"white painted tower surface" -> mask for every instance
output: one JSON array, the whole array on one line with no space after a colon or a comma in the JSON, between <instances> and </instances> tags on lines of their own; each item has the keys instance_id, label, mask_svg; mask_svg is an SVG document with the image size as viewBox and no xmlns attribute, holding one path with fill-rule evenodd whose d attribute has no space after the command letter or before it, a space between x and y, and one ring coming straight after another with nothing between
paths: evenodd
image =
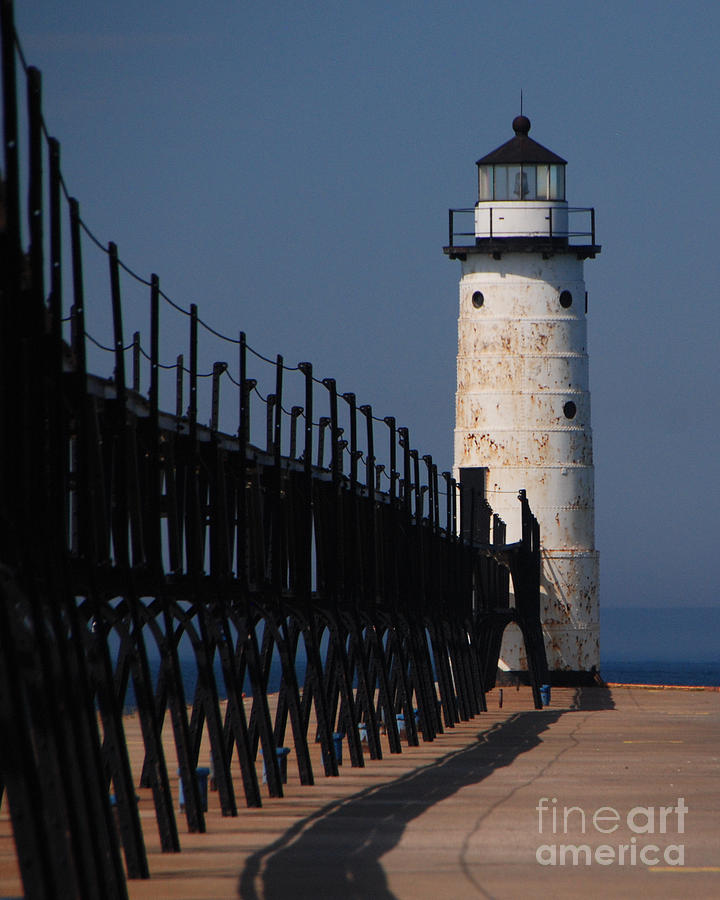
<instances>
[{"instance_id":1,"label":"white painted tower surface","mask_svg":"<svg viewBox=\"0 0 720 900\"><path fill-rule=\"evenodd\" d=\"M451 211L448 256L461 260L454 465L456 478L462 481L464 468L485 468L487 500L508 526L507 541L521 539L519 489L525 488L532 511L539 521L542 551L541 612L549 668L555 680L582 680L599 667L598 555L594 544L594 484L586 328L587 297L583 276L584 261L601 251L595 243L593 209L569 209L565 196L565 161L529 137L530 121L522 115L513 120L515 137L478 161L480 199L472 210ZM526 670L524 647L516 625L505 630L500 667L515 671Z\"/></svg>"}]
</instances>

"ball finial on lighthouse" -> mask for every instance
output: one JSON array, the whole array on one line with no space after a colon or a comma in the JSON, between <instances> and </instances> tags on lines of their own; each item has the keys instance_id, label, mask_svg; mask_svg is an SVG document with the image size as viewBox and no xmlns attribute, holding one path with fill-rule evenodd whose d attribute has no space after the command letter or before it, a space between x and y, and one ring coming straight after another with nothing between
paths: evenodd
<instances>
[{"instance_id":1,"label":"ball finial on lighthouse","mask_svg":"<svg viewBox=\"0 0 720 900\"><path fill-rule=\"evenodd\" d=\"M512 126L516 135L521 136L527 136L530 130L531 124L529 118L523 115L518 115L513 121Z\"/></svg>"},{"instance_id":2,"label":"ball finial on lighthouse","mask_svg":"<svg viewBox=\"0 0 720 900\"><path fill-rule=\"evenodd\" d=\"M593 209L569 208L566 197L566 160L530 137L530 120L522 114L512 121L514 136L478 160L478 200L471 209L451 210L447 255L461 262L454 473L461 483L485 486L490 505L507 523L507 541L519 540L521 524L517 492L523 488L540 525L542 549L542 617L549 667L554 681L585 681L599 665L598 557L594 543L594 482L586 328L587 298L583 276L583 262L601 251L595 241ZM505 668L517 673L526 668L520 630L511 625L506 629L501 657Z\"/></svg>"}]
</instances>

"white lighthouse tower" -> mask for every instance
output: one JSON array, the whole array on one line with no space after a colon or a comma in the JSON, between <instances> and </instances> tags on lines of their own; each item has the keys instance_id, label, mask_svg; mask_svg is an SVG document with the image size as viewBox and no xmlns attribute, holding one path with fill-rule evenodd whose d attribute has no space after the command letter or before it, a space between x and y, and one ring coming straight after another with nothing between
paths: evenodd
<instances>
[{"instance_id":1,"label":"white lighthouse tower","mask_svg":"<svg viewBox=\"0 0 720 900\"><path fill-rule=\"evenodd\" d=\"M532 510L539 522L542 548L541 610L549 670L555 684L588 681L599 664L598 556L594 542L594 485L586 329L587 297L583 276L583 262L601 251L595 243L593 209L568 208L565 193L566 161L529 137L530 121L522 115L513 120L514 137L478 161L479 195L473 210L450 210L449 257L461 260L454 467L458 480L475 485L484 482L489 504L506 521L508 542L520 539L519 489L525 489ZM505 632L500 666L516 673L527 669L519 629L512 625Z\"/></svg>"}]
</instances>

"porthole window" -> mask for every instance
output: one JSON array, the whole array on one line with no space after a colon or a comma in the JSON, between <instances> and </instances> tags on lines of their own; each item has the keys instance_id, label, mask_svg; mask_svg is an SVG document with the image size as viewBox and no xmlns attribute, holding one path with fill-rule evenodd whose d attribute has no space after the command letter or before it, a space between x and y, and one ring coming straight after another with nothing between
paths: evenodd
<instances>
[{"instance_id":1,"label":"porthole window","mask_svg":"<svg viewBox=\"0 0 720 900\"><path fill-rule=\"evenodd\" d=\"M573 298L571 292L567 290L563 290L560 294L559 300L562 307L567 309L572 306Z\"/></svg>"},{"instance_id":2,"label":"porthole window","mask_svg":"<svg viewBox=\"0 0 720 900\"><path fill-rule=\"evenodd\" d=\"M475 291L472 296L472 304L474 308L481 308L484 303L484 295L479 291Z\"/></svg>"},{"instance_id":3,"label":"porthole window","mask_svg":"<svg viewBox=\"0 0 720 900\"><path fill-rule=\"evenodd\" d=\"M572 401L569 401L564 404L563 409L564 416L568 419L572 419L575 417L577 410L576 404Z\"/></svg>"}]
</instances>

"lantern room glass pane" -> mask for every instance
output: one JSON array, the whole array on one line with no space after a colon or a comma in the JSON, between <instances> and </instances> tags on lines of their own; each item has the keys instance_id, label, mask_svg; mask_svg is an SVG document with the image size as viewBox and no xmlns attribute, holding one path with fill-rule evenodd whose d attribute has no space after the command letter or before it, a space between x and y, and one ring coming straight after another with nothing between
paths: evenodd
<instances>
[{"instance_id":1,"label":"lantern room glass pane","mask_svg":"<svg viewBox=\"0 0 720 900\"><path fill-rule=\"evenodd\" d=\"M536 195L538 200L546 200L550 198L550 183L549 166L545 164L536 165L537 191Z\"/></svg>"},{"instance_id":2,"label":"lantern room glass pane","mask_svg":"<svg viewBox=\"0 0 720 900\"><path fill-rule=\"evenodd\" d=\"M537 186L536 181L537 167L533 165L523 165L522 170L523 178L524 194L522 199L529 200L535 200L537 196Z\"/></svg>"},{"instance_id":3,"label":"lantern room glass pane","mask_svg":"<svg viewBox=\"0 0 720 900\"><path fill-rule=\"evenodd\" d=\"M526 184L523 178L522 170L521 166L508 166L508 181L510 192L508 199L515 200L520 200L524 199L524 195L526 188Z\"/></svg>"},{"instance_id":4,"label":"lantern room glass pane","mask_svg":"<svg viewBox=\"0 0 720 900\"><path fill-rule=\"evenodd\" d=\"M549 199L556 200L565 200L565 167L562 165L550 165L550 184Z\"/></svg>"},{"instance_id":5,"label":"lantern room glass pane","mask_svg":"<svg viewBox=\"0 0 720 900\"><path fill-rule=\"evenodd\" d=\"M479 166L479 201L493 200L493 166Z\"/></svg>"},{"instance_id":6,"label":"lantern room glass pane","mask_svg":"<svg viewBox=\"0 0 720 900\"><path fill-rule=\"evenodd\" d=\"M505 200L509 199L508 182L508 166L499 165L494 167L494 199L499 200Z\"/></svg>"}]
</instances>

